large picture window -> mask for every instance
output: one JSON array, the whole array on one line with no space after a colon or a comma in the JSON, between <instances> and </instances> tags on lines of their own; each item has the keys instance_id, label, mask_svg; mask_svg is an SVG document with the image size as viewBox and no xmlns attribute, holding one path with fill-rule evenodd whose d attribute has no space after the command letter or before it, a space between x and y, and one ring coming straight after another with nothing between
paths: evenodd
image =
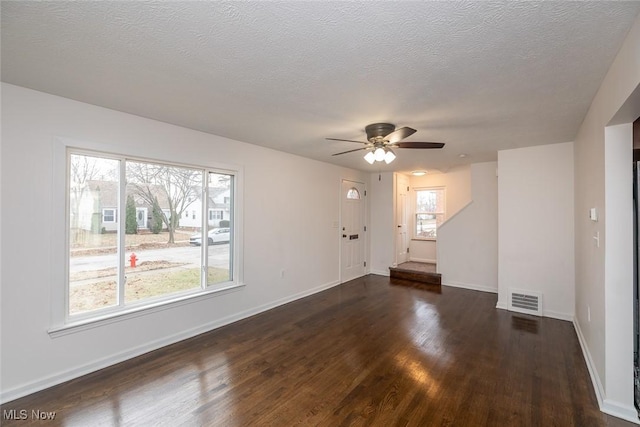
<instances>
[{"instance_id":1,"label":"large picture window","mask_svg":"<svg viewBox=\"0 0 640 427\"><path fill-rule=\"evenodd\" d=\"M445 188L426 188L416 190L416 204L414 237L420 239L437 239L437 230L440 225L445 219Z\"/></svg>"},{"instance_id":2,"label":"large picture window","mask_svg":"<svg viewBox=\"0 0 640 427\"><path fill-rule=\"evenodd\" d=\"M199 294L228 286L233 280L235 172L183 166L70 150L67 157L68 267L66 300L67 316L73 319L88 318ZM226 219L225 223L208 221L214 207L217 219Z\"/></svg>"}]
</instances>

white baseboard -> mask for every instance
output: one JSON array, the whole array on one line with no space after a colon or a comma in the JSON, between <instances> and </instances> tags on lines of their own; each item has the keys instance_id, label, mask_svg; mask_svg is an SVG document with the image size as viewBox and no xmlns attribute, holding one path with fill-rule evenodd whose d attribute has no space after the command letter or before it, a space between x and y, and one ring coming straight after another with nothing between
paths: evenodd
<instances>
[{"instance_id":1,"label":"white baseboard","mask_svg":"<svg viewBox=\"0 0 640 427\"><path fill-rule=\"evenodd\" d=\"M409 261L416 262L429 263L433 264L437 264L437 260L433 259L426 259L410 257L409 260Z\"/></svg>"},{"instance_id":2,"label":"white baseboard","mask_svg":"<svg viewBox=\"0 0 640 427\"><path fill-rule=\"evenodd\" d=\"M385 276L389 277L390 276L390 272L387 268L387 270L381 270L371 269L370 272L370 274Z\"/></svg>"},{"instance_id":3,"label":"white baseboard","mask_svg":"<svg viewBox=\"0 0 640 427\"><path fill-rule=\"evenodd\" d=\"M565 321L573 322L574 320L574 315L572 314L563 313L545 310L543 308L543 317L547 317Z\"/></svg>"},{"instance_id":4,"label":"white baseboard","mask_svg":"<svg viewBox=\"0 0 640 427\"><path fill-rule=\"evenodd\" d=\"M613 402L605 398L601 407L601 411L607 414L636 424L640 424L640 420L638 418L638 414L634 406L622 405L618 402Z\"/></svg>"},{"instance_id":5,"label":"white baseboard","mask_svg":"<svg viewBox=\"0 0 640 427\"><path fill-rule=\"evenodd\" d=\"M78 367L53 374L44 378L5 390L0 391L0 403L4 404L11 401L65 382L130 359L152 351L207 332L266 311L339 285L340 281L332 281L316 287L229 316L156 340L147 343L113 355L90 362Z\"/></svg>"},{"instance_id":6,"label":"white baseboard","mask_svg":"<svg viewBox=\"0 0 640 427\"><path fill-rule=\"evenodd\" d=\"M499 309L508 310L508 305L506 303L499 301L498 301L496 305L496 308Z\"/></svg>"},{"instance_id":7,"label":"white baseboard","mask_svg":"<svg viewBox=\"0 0 640 427\"><path fill-rule=\"evenodd\" d=\"M470 284L458 282L449 282L441 284L444 286L446 286L466 289L479 291L493 293L498 293L497 288L489 287L490 286L480 285Z\"/></svg>"},{"instance_id":8,"label":"white baseboard","mask_svg":"<svg viewBox=\"0 0 640 427\"><path fill-rule=\"evenodd\" d=\"M602 412L603 402L604 390L588 348L577 319L574 316L573 323L585 360L597 400L600 409Z\"/></svg>"}]
</instances>

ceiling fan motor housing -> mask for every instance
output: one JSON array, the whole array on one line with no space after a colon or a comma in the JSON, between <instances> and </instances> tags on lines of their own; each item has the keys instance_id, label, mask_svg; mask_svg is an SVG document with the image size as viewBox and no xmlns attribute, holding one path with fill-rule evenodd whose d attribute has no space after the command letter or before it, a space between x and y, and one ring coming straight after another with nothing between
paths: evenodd
<instances>
[{"instance_id":1,"label":"ceiling fan motor housing","mask_svg":"<svg viewBox=\"0 0 640 427\"><path fill-rule=\"evenodd\" d=\"M396 129L395 125L388 123L375 123L366 126L365 130L367 137L367 142L346 139L326 138L328 140L349 142L363 144L364 147L333 154L333 156L340 155L363 150L369 151L368 155L376 151L380 155L386 153L389 157L396 158L391 148L431 149L444 147L445 143L429 142L407 141L403 142L402 140L414 134L416 130L406 126ZM392 160L385 160L388 164ZM366 159L372 163L370 159Z\"/></svg>"},{"instance_id":2,"label":"ceiling fan motor housing","mask_svg":"<svg viewBox=\"0 0 640 427\"><path fill-rule=\"evenodd\" d=\"M368 139L370 141L373 139L381 139L383 138L395 130L395 125L387 123L374 123L376 124L371 124L365 127L365 131Z\"/></svg>"}]
</instances>

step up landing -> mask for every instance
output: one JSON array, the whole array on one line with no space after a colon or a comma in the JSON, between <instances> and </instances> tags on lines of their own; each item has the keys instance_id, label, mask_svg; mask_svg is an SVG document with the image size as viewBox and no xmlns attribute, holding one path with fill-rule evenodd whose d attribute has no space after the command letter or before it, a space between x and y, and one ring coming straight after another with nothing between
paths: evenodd
<instances>
[{"instance_id":1,"label":"step up landing","mask_svg":"<svg viewBox=\"0 0 640 427\"><path fill-rule=\"evenodd\" d=\"M436 264L413 262L408 262L397 265L397 267L389 267L390 273L391 283L405 286L426 285L430 287L437 286L438 288L441 284L441 274L437 273Z\"/></svg>"}]
</instances>

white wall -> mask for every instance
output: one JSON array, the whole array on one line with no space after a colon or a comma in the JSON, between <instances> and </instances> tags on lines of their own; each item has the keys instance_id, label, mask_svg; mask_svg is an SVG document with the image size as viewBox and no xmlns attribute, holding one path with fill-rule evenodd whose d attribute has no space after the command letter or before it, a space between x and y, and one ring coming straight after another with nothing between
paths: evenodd
<instances>
[{"instance_id":1,"label":"white wall","mask_svg":"<svg viewBox=\"0 0 640 427\"><path fill-rule=\"evenodd\" d=\"M335 225L339 220L339 195L341 178L367 182L367 174L211 135L2 83L2 123L1 204L12 208L2 212L1 271L2 296L1 307L1 347L0 388L3 402L170 343L337 284L339 279L339 232ZM238 166L244 170L244 240L242 245L245 286L234 291L133 318L54 338L47 333L51 325L52 290L65 284L52 280L61 267L52 263L55 254L64 248L64 243L53 238L54 230L65 226L47 221L52 216L59 216L65 202L52 192L53 177L66 172L52 168L56 137L70 138L88 146L99 145L117 153L198 165L221 162Z\"/></svg>"},{"instance_id":2,"label":"white wall","mask_svg":"<svg viewBox=\"0 0 640 427\"><path fill-rule=\"evenodd\" d=\"M415 212L415 189L430 187L445 187L446 191L445 195L446 199L446 219L454 215L470 202L471 198L471 169L469 165L464 165L453 168L445 173L434 171L420 177L410 176L410 185L412 190L409 195L411 202L411 212ZM410 259L415 261L430 262L437 262L437 242L426 240L410 240ZM416 227L412 217L410 224L411 231L410 238L413 237L413 231Z\"/></svg>"},{"instance_id":3,"label":"white wall","mask_svg":"<svg viewBox=\"0 0 640 427\"><path fill-rule=\"evenodd\" d=\"M394 253L395 230L394 221L393 178L393 172L386 172L384 173L376 173L370 175L370 191L369 195L370 217L370 249L371 253L370 257L371 261L370 272L376 274L389 276L389 268L393 263L395 258Z\"/></svg>"},{"instance_id":4,"label":"white wall","mask_svg":"<svg viewBox=\"0 0 640 427\"><path fill-rule=\"evenodd\" d=\"M611 258L613 254L631 251L624 238L614 237L610 240L609 232L617 233L608 217L624 217L624 204L615 194L619 191L630 199L631 193L606 182L612 178L618 182L616 168L623 172L630 167L631 157L625 158L623 145L609 146L610 141L605 139L605 128L620 111L629 106L627 123L640 115L640 99L632 99L640 84L640 17L638 17L603 81L595 97L575 139L575 206L576 314L575 323L587 361L601 409L605 412L637 422L637 416L633 404L633 388L629 385L633 374L632 333L633 312L630 303L632 299L632 284L618 281L612 269L617 268L625 275L634 267L626 261L621 266ZM588 219L588 208L597 207L601 219L595 223ZM601 248L594 247L593 235L600 233ZM621 332L612 331L616 327L622 327ZM616 305L617 298L626 301ZM627 228L627 233L631 237L631 228ZM618 297L613 296L614 292L620 292Z\"/></svg>"},{"instance_id":5,"label":"white wall","mask_svg":"<svg viewBox=\"0 0 640 427\"><path fill-rule=\"evenodd\" d=\"M411 261L431 263L438 263L438 258L437 254L438 252L438 240L422 240L412 239L409 243L409 260Z\"/></svg>"},{"instance_id":6,"label":"white wall","mask_svg":"<svg viewBox=\"0 0 640 427\"><path fill-rule=\"evenodd\" d=\"M498 278L499 308L506 308L508 301L508 290L512 288L542 293L543 315L568 320L573 319L575 283L574 274L574 260L573 143L562 143L502 151L498 152L498 166L499 170L498 187L499 225Z\"/></svg>"},{"instance_id":7,"label":"white wall","mask_svg":"<svg viewBox=\"0 0 640 427\"><path fill-rule=\"evenodd\" d=\"M497 162L473 163L470 168L472 201L456 214L448 219L438 230L438 241L437 250L438 270L442 275L442 281L444 285L455 286L498 293L498 180L496 176Z\"/></svg>"}]
</instances>

